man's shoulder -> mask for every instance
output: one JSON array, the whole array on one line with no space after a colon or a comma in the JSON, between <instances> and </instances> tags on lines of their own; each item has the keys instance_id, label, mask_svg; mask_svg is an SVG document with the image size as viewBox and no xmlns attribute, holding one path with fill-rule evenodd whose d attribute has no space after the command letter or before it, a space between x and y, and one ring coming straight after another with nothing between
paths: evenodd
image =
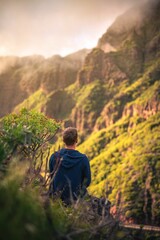
<instances>
[{"instance_id":1,"label":"man's shoulder","mask_svg":"<svg viewBox=\"0 0 160 240\"><path fill-rule=\"evenodd\" d=\"M60 156L64 154L65 150L63 147L62 149L55 151L51 154L51 158L52 158Z\"/></svg>"},{"instance_id":2,"label":"man's shoulder","mask_svg":"<svg viewBox=\"0 0 160 240\"><path fill-rule=\"evenodd\" d=\"M88 160L88 156L87 158L86 154L82 153L78 151L76 151L80 154L78 155L85 160Z\"/></svg>"}]
</instances>

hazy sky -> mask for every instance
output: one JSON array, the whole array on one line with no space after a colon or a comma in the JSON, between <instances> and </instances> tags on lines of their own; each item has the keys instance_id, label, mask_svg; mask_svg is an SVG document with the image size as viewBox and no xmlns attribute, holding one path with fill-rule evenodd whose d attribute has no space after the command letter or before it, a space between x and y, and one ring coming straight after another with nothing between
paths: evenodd
<instances>
[{"instance_id":1,"label":"hazy sky","mask_svg":"<svg viewBox=\"0 0 160 240\"><path fill-rule=\"evenodd\" d=\"M40 54L47 57L56 54L65 55L83 48L91 48L96 46L98 40L117 16L121 14L130 7L137 3L145 1L146 0L0 0L0 55L16 55L20 56L36 54Z\"/></svg>"}]
</instances>

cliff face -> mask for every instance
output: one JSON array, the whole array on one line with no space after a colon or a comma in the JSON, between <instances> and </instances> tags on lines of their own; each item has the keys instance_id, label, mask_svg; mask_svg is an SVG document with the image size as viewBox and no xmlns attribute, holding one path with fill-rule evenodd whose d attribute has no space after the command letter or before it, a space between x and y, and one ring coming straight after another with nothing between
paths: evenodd
<instances>
[{"instance_id":1,"label":"cliff face","mask_svg":"<svg viewBox=\"0 0 160 240\"><path fill-rule=\"evenodd\" d=\"M112 56L105 54L101 49L97 48L94 48L91 53L86 57L85 62L82 69L80 71L78 75L78 82L80 86L92 82L97 79L101 80L102 84L107 83L111 85L118 84L118 82L127 79L127 77L125 73L121 71L121 70L115 63L112 57Z\"/></svg>"},{"instance_id":2,"label":"cliff face","mask_svg":"<svg viewBox=\"0 0 160 240\"><path fill-rule=\"evenodd\" d=\"M160 44L159 27L160 23L159 14L160 5L159 1L148 1L148 4L144 4L130 10L121 16L117 18L115 22L108 30L100 39L98 43L98 47L102 49L104 45L109 44L115 49L115 55L114 53L116 63L125 71L130 78L135 79L138 77L138 74L143 74L145 67L148 63L152 61L155 56L158 57L159 55L159 42Z\"/></svg>"},{"instance_id":3,"label":"cliff face","mask_svg":"<svg viewBox=\"0 0 160 240\"><path fill-rule=\"evenodd\" d=\"M104 100L100 107L97 104L97 112L100 117L98 117L94 112L91 122L87 112L84 111L84 103L74 109L72 116L74 124L83 131L86 128L93 129L99 129L110 126L122 117L130 115L140 115L145 118L159 111L159 92L152 86L156 85L160 78L159 62L160 50L160 19L159 15L160 5L159 1L156 1L150 5L149 3L130 10L118 18L98 42L98 46L90 52L86 58L83 66L78 75L77 85L82 89L84 85L88 86L98 80L103 85L104 89L99 93L103 98ZM145 97L141 96L150 92L146 90L151 88L152 94L156 96L154 100L146 97L146 102L140 101L137 100ZM80 127L79 120L76 121L77 117L77 113L83 123L84 128ZM107 43L112 47L105 52L104 49Z\"/></svg>"},{"instance_id":4,"label":"cliff face","mask_svg":"<svg viewBox=\"0 0 160 240\"><path fill-rule=\"evenodd\" d=\"M133 9L121 16L116 21L102 37L99 41L97 47L90 52L86 58L83 66L78 75L75 85L79 90L75 97L75 103L71 115L72 123L88 138L79 146L79 150L85 152L91 160L92 176L92 185L90 188L90 193L100 196L106 194L115 205L114 211L123 211L125 221L129 221L148 224L159 224L160 220L159 216L160 212L158 208L159 200L159 189L160 183L158 175L160 171L159 157L160 149L159 141L160 127L159 115L160 113L160 40L160 1L156 1L148 7L148 4L139 9L136 15L134 15L137 9Z\"/></svg>"},{"instance_id":5,"label":"cliff face","mask_svg":"<svg viewBox=\"0 0 160 240\"><path fill-rule=\"evenodd\" d=\"M78 72L81 67L85 57L89 50L85 50L85 49L76 53L63 58L57 55L50 58L46 59L41 56L34 56L21 58L15 57L1 57L0 60L0 98L1 108L0 117L4 116L4 115L13 111L14 107L22 102L41 88L47 95L51 92L62 88L62 89L75 82L76 78Z\"/></svg>"},{"instance_id":6,"label":"cliff face","mask_svg":"<svg viewBox=\"0 0 160 240\"><path fill-rule=\"evenodd\" d=\"M102 68L98 67L99 75L94 78L94 74L95 68L90 68L87 72L87 65L90 66L94 57L94 50L88 55L81 75L79 75L79 83L84 82L88 85L90 81L94 84L95 78L98 79L104 90L100 95L105 97L101 108L97 107L97 111L100 111L99 117L93 122L93 129L97 131L92 133L85 142L80 145L79 150L85 152L91 160L92 176L93 182L90 188L91 193L100 196L106 194L115 205L114 211L123 212L123 218L127 221L149 224L159 224L160 220L159 216L160 212L158 208L159 200L159 189L160 183L158 175L160 171L160 158L159 160L160 147L159 143L160 125L159 117L160 111L160 63L159 59L160 55L160 18L159 14L160 8L160 1L155 1L153 5L144 5L138 10L136 15L134 15L137 9L133 9L121 16L116 21L102 37L99 41L96 51L101 53L99 55ZM83 112L83 120L85 118L86 126L90 124L88 117ZM107 43L111 46L111 51L104 51Z\"/></svg>"}]
</instances>

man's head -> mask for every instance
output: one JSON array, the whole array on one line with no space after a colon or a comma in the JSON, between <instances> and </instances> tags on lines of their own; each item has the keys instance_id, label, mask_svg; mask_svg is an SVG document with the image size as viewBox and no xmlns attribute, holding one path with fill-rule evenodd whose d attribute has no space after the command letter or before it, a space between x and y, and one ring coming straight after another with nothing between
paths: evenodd
<instances>
[{"instance_id":1,"label":"man's head","mask_svg":"<svg viewBox=\"0 0 160 240\"><path fill-rule=\"evenodd\" d=\"M63 133L63 141L66 145L67 146L72 146L76 144L78 139L78 136L77 129L72 127L69 127L65 129Z\"/></svg>"}]
</instances>

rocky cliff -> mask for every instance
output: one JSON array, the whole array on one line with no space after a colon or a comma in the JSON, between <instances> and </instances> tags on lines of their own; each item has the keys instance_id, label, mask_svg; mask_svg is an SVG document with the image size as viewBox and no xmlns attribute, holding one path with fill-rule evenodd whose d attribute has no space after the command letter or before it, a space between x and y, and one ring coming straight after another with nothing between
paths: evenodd
<instances>
[{"instance_id":1,"label":"rocky cliff","mask_svg":"<svg viewBox=\"0 0 160 240\"><path fill-rule=\"evenodd\" d=\"M62 89L75 82L77 74L82 65L83 61L89 50L84 49L73 54L63 57L56 55L50 58L46 59L41 56L32 56L20 58L18 57L0 57L0 99L1 107L0 118L6 114L11 112L15 107L33 94L37 91L41 89L46 95L50 93L55 90Z\"/></svg>"},{"instance_id":2,"label":"rocky cliff","mask_svg":"<svg viewBox=\"0 0 160 240\"><path fill-rule=\"evenodd\" d=\"M160 183L158 175L160 170L160 147L159 143L160 125L159 119L160 107L160 43L160 1L154 1L132 10L119 17L98 42L97 48L93 49L87 56L81 70L79 71L76 83L80 94L75 96L76 102L71 114L71 119L75 126L88 136L84 142L79 146L79 150L85 152L91 160L92 174L92 185L89 190L93 194L101 196L106 194L115 205L117 214L122 215L126 221L135 221L141 223L146 223L159 224L159 190ZM106 44L111 47L105 51Z\"/></svg>"},{"instance_id":3,"label":"rocky cliff","mask_svg":"<svg viewBox=\"0 0 160 240\"><path fill-rule=\"evenodd\" d=\"M79 87L85 83L86 89L93 85L98 81L101 88L99 96L103 98L100 105L96 105L98 117L94 114L91 122L90 117L92 109L88 112L83 111L86 101L75 110L79 113L79 118L83 118L85 129L88 125L91 135L79 146L79 150L85 152L91 160L92 174L93 181L90 189L91 193L99 196L106 195L117 207L112 211L120 216L123 216L123 220L133 222L159 224L160 220L159 215L159 189L160 183L158 175L160 171L160 137L159 139L160 131L160 61L160 18L159 14L160 8L160 1L153 1L131 10L118 18L115 22L102 37L99 41L97 48L93 50L87 57L84 65L78 76L78 81ZM105 46L109 44L111 47L105 51ZM79 122L75 121L76 126L79 127ZM93 89L89 95L93 94Z\"/></svg>"},{"instance_id":4,"label":"rocky cliff","mask_svg":"<svg viewBox=\"0 0 160 240\"><path fill-rule=\"evenodd\" d=\"M96 114L93 120L91 126L88 117L88 112L83 112L84 104L75 109L72 116L77 127L75 111L77 111L80 119L81 117L80 111L83 115L83 119L87 122L83 126L88 126L92 129L100 129L108 126L114 123L123 116L127 114L133 115L141 113L141 117L146 117L159 111L159 88L160 70L159 65L160 47L160 19L159 15L160 5L159 1L154 1L151 5L149 3L130 10L123 15L117 18L115 22L100 39L97 47L90 52L86 58L83 66L78 75L78 85L81 89L85 84L88 89L90 84L94 84L95 81L99 81L100 85L103 85L103 91L99 92L100 97L104 99L102 106L97 105L97 111L100 116L97 120ZM109 44L115 49L107 52L103 50L105 44ZM143 97L148 94L148 96Z\"/></svg>"}]
</instances>

